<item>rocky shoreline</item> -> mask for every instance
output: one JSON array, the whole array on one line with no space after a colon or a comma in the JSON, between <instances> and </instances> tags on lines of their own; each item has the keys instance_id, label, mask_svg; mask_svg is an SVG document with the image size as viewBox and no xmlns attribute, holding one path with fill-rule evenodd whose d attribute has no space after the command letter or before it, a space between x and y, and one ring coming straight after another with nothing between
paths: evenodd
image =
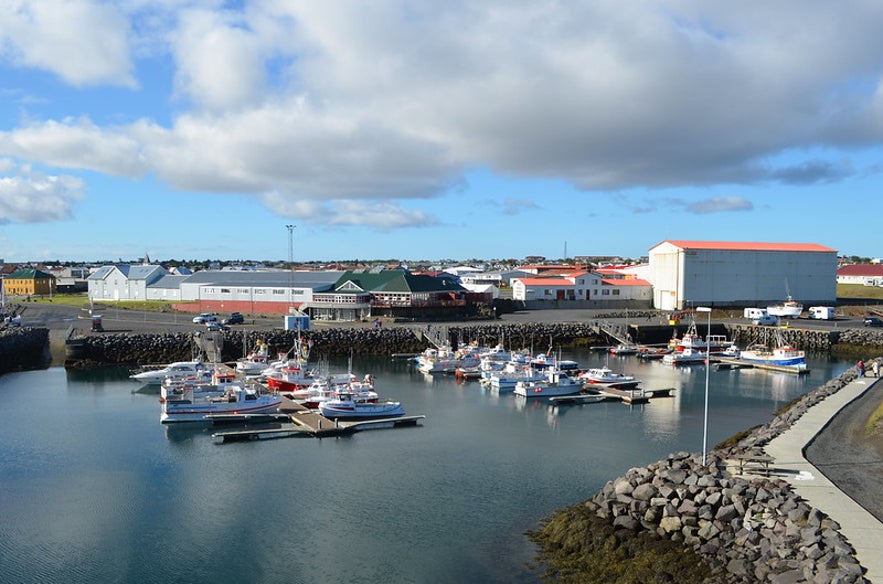
<instances>
[{"instance_id":1,"label":"rocky shoreline","mask_svg":"<svg viewBox=\"0 0 883 584\"><path fill-rule=\"evenodd\" d=\"M0 374L16 371L21 371L45 368L50 361L49 348L49 330L40 328L8 328L0 331Z\"/></svg>"},{"instance_id":2,"label":"rocky shoreline","mask_svg":"<svg viewBox=\"0 0 883 584\"><path fill-rule=\"evenodd\" d=\"M643 534L682 545L697 555L708 569L696 582L796 584L800 583L867 583L852 547L840 533L838 524L798 496L786 480L736 476L727 462L734 455L758 449L788 428L811 407L851 382L857 374L853 368L805 395L766 424L749 431L732 446L710 452L705 466L698 454L680 453L646 467L632 468L623 476L607 483L599 493L581 505L559 511L531 535L540 550L539 560L562 581L610 581L609 576L599 580L583 557L598 553L598 546L611 545ZM665 562L653 566L654 581L685 581L675 560L669 568ZM602 520L587 522L586 515Z\"/></svg>"}]
</instances>

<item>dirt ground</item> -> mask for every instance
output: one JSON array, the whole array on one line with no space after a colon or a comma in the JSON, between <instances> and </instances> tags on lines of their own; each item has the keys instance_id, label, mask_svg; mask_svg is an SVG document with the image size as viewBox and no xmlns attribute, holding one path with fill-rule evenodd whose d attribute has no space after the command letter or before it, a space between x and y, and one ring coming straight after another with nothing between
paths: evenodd
<instances>
[{"instance_id":1,"label":"dirt ground","mask_svg":"<svg viewBox=\"0 0 883 584\"><path fill-rule=\"evenodd\" d=\"M805 450L805 457L836 485L879 520L883 522L883 434L867 435L865 425L870 416L883 401L883 380L841 410Z\"/></svg>"}]
</instances>

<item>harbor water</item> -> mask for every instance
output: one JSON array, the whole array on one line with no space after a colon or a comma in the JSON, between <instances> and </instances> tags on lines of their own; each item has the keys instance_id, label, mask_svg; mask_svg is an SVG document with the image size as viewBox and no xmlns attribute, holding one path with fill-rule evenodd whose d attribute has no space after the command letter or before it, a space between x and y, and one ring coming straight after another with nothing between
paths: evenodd
<instances>
[{"instance_id":1,"label":"harbor water","mask_svg":"<svg viewBox=\"0 0 883 584\"><path fill-rule=\"evenodd\" d=\"M631 357L609 358L611 369L636 375L647 389L674 387L673 396L631 406L613 402L554 407L547 402L491 393L475 381L458 383L452 376L424 376L408 360L366 359L352 362L354 374L373 373L380 397L402 401L408 414L426 414L419 426L364 431L345 437L319 439L303 437L222 444L211 436L217 428L161 426L157 391L144 390L121 369L71 373L60 368L0 376L3 422L0 429L0 582L33 583L325 583L489 583L536 582L539 576L531 567L534 550L525 535L556 509L583 501L629 468L649 464L681 450L701 452L706 374L703 365L672 367ZM851 363L825 358L810 358L806 376L755 370L709 371L708 448L736 433L768 421L776 409L844 371ZM587 351L562 354L588 368L604 364L606 357ZM346 371L346 362L329 364L332 370Z\"/></svg>"}]
</instances>

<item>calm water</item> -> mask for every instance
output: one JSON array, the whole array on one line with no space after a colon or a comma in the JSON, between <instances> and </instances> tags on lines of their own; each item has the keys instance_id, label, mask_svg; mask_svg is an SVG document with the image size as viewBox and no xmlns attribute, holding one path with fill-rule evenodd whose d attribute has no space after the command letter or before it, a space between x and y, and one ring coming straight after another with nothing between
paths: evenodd
<instances>
[{"instance_id":1,"label":"calm water","mask_svg":"<svg viewBox=\"0 0 883 584\"><path fill-rule=\"evenodd\" d=\"M409 414L427 414L420 427L366 431L350 437L329 439L293 438L219 445L206 429L162 427L156 393L141 393L125 372L71 373L58 369L1 376L2 421L0 438L0 582L67 583L273 582L298 583L339 582L366 583L535 582L527 567L534 550L523 534L555 509L584 500L630 467L647 464L680 450L701 451L705 374L702 365L676 369L626 356L609 362L615 370L637 374L647 388L676 387L675 397L632 408L615 402L551 409L546 403L487 393L475 381L459 384L449 377L428 378L414 371L409 363L380 360L354 362L354 373L373 372L382 396L403 400ZM847 369L852 363L811 360L812 373L802 376L746 370L710 373L709 447L739 431L768 420L774 409ZM563 354L586 367L603 363L596 353Z\"/></svg>"}]
</instances>

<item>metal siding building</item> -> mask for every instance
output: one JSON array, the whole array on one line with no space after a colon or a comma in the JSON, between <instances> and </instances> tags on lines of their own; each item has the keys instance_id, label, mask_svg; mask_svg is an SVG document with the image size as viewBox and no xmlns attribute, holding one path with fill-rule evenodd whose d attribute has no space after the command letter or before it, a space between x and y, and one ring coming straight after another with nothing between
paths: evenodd
<instances>
[{"instance_id":1,"label":"metal siding building","mask_svg":"<svg viewBox=\"0 0 883 584\"><path fill-rule=\"evenodd\" d=\"M837 252L833 249L815 244L764 243L666 240L650 249L649 260L654 288L654 307L664 310L681 310L701 305L718 306L763 306L785 300L788 294L805 305L817 304L828 305L836 301Z\"/></svg>"}]
</instances>

